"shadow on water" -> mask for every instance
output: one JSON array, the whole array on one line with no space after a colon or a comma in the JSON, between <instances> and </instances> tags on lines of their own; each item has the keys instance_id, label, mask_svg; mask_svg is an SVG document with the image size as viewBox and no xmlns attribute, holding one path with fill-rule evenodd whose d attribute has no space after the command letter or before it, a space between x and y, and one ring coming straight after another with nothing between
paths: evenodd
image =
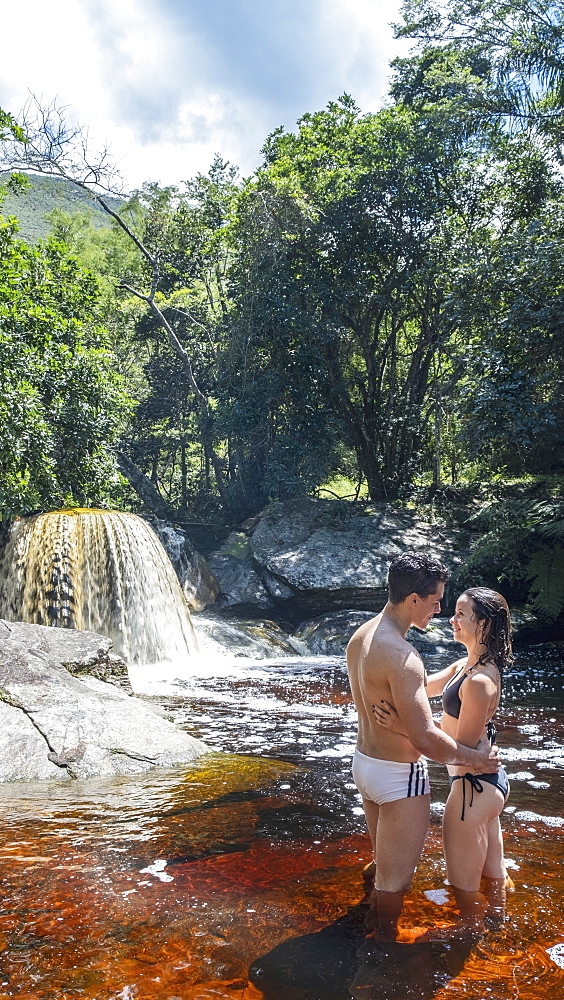
<instances>
[{"instance_id":1,"label":"shadow on water","mask_svg":"<svg viewBox=\"0 0 564 1000\"><path fill-rule=\"evenodd\" d=\"M559 1000L564 990L564 946L561 800L564 738L561 685L533 662L524 667L513 693L509 685L500 720L500 740L513 788L503 821L506 854L517 889L508 901L506 922L479 936L377 947L369 937L362 874L370 853L361 806L350 773L355 723L342 662L315 660L240 666L233 676L198 678L186 695L161 700L180 725L218 750L189 769L153 771L140 776L58 784L0 786L0 1000L304 1000L539 1000ZM443 768L432 766L432 825L401 919L402 928L428 927L448 934L458 918L454 901L445 887L439 823L448 788Z\"/></svg>"},{"instance_id":2,"label":"shadow on water","mask_svg":"<svg viewBox=\"0 0 564 1000\"><path fill-rule=\"evenodd\" d=\"M429 1000L453 978L459 974L475 943L470 938L444 942L434 941L410 944L374 944L365 934L365 923L369 906L358 904L336 921L317 932L286 941L253 963L249 971L250 981L259 988L265 1000L360 1000Z\"/></svg>"}]
</instances>

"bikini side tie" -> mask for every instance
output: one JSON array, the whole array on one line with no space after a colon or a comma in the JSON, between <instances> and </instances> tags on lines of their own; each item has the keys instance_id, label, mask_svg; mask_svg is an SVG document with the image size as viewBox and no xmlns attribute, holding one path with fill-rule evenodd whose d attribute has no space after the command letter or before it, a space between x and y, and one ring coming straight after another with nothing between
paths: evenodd
<instances>
[{"instance_id":1,"label":"bikini side tie","mask_svg":"<svg viewBox=\"0 0 564 1000\"><path fill-rule=\"evenodd\" d=\"M463 775L455 776L453 780L461 779L463 782L463 800L461 816L461 820L464 820L466 802L465 781L468 781L472 789L469 807L473 805L474 791L481 793L483 790L483 784L478 776L468 772Z\"/></svg>"}]
</instances>

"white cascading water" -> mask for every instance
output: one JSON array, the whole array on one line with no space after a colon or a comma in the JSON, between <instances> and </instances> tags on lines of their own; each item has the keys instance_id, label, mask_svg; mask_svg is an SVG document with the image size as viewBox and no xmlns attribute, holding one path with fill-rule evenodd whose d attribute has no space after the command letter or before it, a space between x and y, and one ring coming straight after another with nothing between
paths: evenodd
<instances>
[{"instance_id":1,"label":"white cascading water","mask_svg":"<svg viewBox=\"0 0 564 1000\"><path fill-rule=\"evenodd\" d=\"M131 513L77 508L42 514L21 520L14 527L0 566L0 617L32 623L94 631L112 638L115 652L122 656L130 668L148 668L156 676L173 672L188 676L187 661L199 651L186 602L173 567L161 543L149 525L141 518Z\"/></svg>"}]
</instances>

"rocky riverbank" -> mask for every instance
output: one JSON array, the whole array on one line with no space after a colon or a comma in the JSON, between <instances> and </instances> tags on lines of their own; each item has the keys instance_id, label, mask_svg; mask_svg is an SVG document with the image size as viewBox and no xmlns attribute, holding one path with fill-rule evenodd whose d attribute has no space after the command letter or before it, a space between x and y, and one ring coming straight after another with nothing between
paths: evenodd
<instances>
[{"instance_id":1,"label":"rocky riverbank","mask_svg":"<svg viewBox=\"0 0 564 1000\"><path fill-rule=\"evenodd\" d=\"M124 663L111 653L111 641L95 633L0 621L0 781L65 780L97 776L130 774L161 766L171 766L189 762L208 751L202 742L191 737L165 718L159 708L130 695L127 690L127 670Z\"/></svg>"},{"instance_id":2,"label":"rocky riverbank","mask_svg":"<svg viewBox=\"0 0 564 1000\"><path fill-rule=\"evenodd\" d=\"M468 533L440 528L402 510L395 510L386 505L357 506L348 502L303 498L273 505L229 535L224 544L209 555L203 570L201 557L195 558L189 541L183 548L175 534L159 528L159 534L178 572L186 596L194 611L211 606L245 615L273 615L297 624L313 616L342 609L378 610L385 604L387 569L391 560L403 550L410 548L435 554L453 570L463 561L468 549Z\"/></svg>"}]
</instances>

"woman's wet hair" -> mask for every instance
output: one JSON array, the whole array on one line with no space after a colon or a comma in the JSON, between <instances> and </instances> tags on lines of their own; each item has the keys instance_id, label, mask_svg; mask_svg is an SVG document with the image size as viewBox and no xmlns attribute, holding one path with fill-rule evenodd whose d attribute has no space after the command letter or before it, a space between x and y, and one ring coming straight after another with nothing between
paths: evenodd
<instances>
[{"instance_id":1,"label":"woman's wet hair","mask_svg":"<svg viewBox=\"0 0 564 1000\"><path fill-rule=\"evenodd\" d=\"M419 597L424 598L435 592L439 583L446 582L449 576L449 570L440 561L432 557L412 551L406 551L394 559L390 565L388 575L388 586L390 603L399 604L412 593L416 593Z\"/></svg>"},{"instance_id":2,"label":"woman's wet hair","mask_svg":"<svg viewBox=\"0 0 564 1000\"><path fill-rule=\"evenodd\" d=\"M490 659L494 661L501 673L508 669L513 661L511 633L511 622L509 609L505 598L499 593L484 587L477 587L466 590L462 596L470 597L475 618L481 626L481 641L486 645L486 652L482 654L478 662L483 663Z\"/></svg>"}]
</instances>

